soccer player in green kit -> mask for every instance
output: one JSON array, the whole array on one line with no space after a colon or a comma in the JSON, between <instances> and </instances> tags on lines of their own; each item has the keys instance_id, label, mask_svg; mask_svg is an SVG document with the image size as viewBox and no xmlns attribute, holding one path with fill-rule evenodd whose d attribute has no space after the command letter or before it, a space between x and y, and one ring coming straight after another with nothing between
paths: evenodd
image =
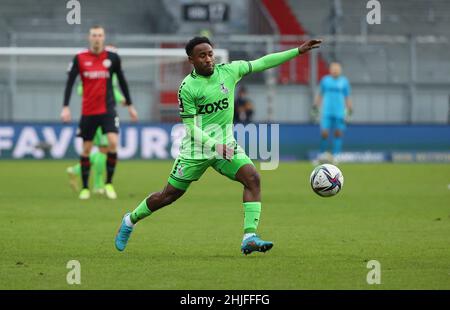
<instances>
[{"instance_id":1,"label":"soccer player in green kit","mask_svg":"<svg viewBox=\"0 0 450 310\"><path fill-rule=\"evenodd\" d=\"M255 251L264 252L270 250L273 246L272 242L262 240L256 233L261 211L260 188L260 177L252 161L235 141L233 134L233 109L235 86L242 77L253 72L258 72L275 67L311 50L320 46L322 40L309 40L297 48L267 55L259 59L251 61L234 61L228 64L215 65L213 48L208 38L204 37L195 37L186 44L186 51L190 63L194 66L194 70L182 82L178 92L181 118L186 129L186 134L183 139L180 154L175 161L168 179L168 183L162 191L153 193L143 200L133 212L125 214L123 218L115 239L115 246L120 251L124 250L136 223L149 216L157 210L174 202L185 193L191 182L198 180L208 167L212 167L221 174L226 176L232 180L240 182L244 187L243 199L244 217L244 235L240 250L246 255Z\"/></svg>"}]
</instances>

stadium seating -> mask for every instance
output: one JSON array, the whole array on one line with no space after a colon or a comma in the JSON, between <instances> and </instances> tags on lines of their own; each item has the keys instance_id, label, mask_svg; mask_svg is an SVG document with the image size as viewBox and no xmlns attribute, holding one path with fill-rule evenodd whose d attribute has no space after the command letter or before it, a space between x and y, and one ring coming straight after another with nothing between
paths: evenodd
<instances>
[{"instance_id":1,"label":"stadium seating","mask_svg":"<svg viewBox=\"0 0 450 310\"><path fill-rule=\"evenodd\" d=\"M3 0L0 12L0 18L6 28L19 32L55 32L53 31L72 33L75 31L83 33L93 24L99 24L107 26L108 33L148 33L163 32L162 28L169 32L174 22L168 22L164 23L164 18L167 13L164 6L161 1L157 0L151 1L137 0L133 1L133 5L125 5L120 1L96 0L98 1L82 1L81 6L81 27L74 28L66 22L66 16L69 11L66 7L67 1L47 0L39 1L39 5L36 5L29 9L28 1L20 0ZM25 6L28 10L23 10Z\"/></svg>"},{"instance_id":2,"label":"stadium seating","mask_svg":"<svg viewBox=\"0 0 450 310\"><path fill-rule=\"evenodd\" d=\"M366 20L367 10L365 1L342 1L342 15L339 19L340 34L347 35L358 35L365 33L373 35L408 36L412 34L416 36L425 36L429 35L450 37L449 21L450 2L442 0L423 0L401 1L388 0L382 1L381 14L381 25L367 25ZM410 60L408 56L410 46L406 43L397 43L357 44L346 43L337 45L333 55L331 49L323 52L330 61L334 58L343 63L346 69L346 73L352 79L380 83L407 83L409 79ZM433 45L431 49L427 44L417 44L417 56L419 60L417 68L417 82L450 82L449 74L441 74L450 70L450 55L448 51L449 43L442 45ZM330 17L332 1L326 0L289 0L290 7L309 34L318 35L330 34ZM423 57L427 57L429 61L423 61ZM447 70L442 70L443 66Z\"/></svg>"},{"instance_id":3,"label":"stadium seating","mask_svg":"<svg viewBox=\"0 0 450 310\"><path fill-rule=\"evenodd\" d=\"M407 1L383 0L381 4L382 20L381 24L369 28L367 33L374 34L397 35L407 35L411 34L420 35L427 35L431 34L448 36L450 31L448 26L450 22L450 17L448 13L450 10L450 2L445 0L411 0ZM326 0L289 0L289 4L296 15L302 22L307 31L317 34L329 33L329 25L328 18L330 15L332 1ZM367 1L340 1L342 5L342 17L340 21L341 25L342 33L349 34L361 34L362 30L368 10L366 6Z\"/></svg>"}]
</instances>

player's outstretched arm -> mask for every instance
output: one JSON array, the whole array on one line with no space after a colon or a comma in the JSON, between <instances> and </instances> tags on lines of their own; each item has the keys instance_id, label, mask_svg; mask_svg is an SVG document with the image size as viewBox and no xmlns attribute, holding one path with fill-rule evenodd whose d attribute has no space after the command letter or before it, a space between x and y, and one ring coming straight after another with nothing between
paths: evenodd
<instances>
[{"instance_id":1,"label":"player's outstretched arm","mask_svg":"<svg viewBox=\"0 0 450 310\"><path fill-rule=\"evenodd\" d=\"M319 39L313 39L305 42L299 47L298 47L300 54L303 54L308 52L313 49L318 48L319 48L323 40Z\"/></svg>"},{"instance_id":2,"label":"player's outstretched arm","mask_svg":"<svg viewBox=\"0 0 450 310\"><path fill-rule=\"evenodd\" d=\"M251 69L252 72L260 72L280 65L302 54L304 54L315 48L319 48L322 40L313 39L303 43L300 47L280 52L276 53L269 54L260 58L256 60L250 61Z\"/></svg>"}]
</instances>

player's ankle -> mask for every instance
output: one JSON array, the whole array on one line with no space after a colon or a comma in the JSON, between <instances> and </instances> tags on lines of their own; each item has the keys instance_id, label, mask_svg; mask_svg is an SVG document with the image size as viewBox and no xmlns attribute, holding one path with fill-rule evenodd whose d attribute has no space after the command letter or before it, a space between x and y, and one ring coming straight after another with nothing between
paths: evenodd
<instances>
[{"instance_id":1,"label":"player's ankle","mask_svg":"<svg viewBox=\"0 0 450 310\"><path fill-rule=\"evenodd\" d=\"M243 241L247 239L256 235L256 233L252 232L250 233L244 233L243 240Z\"/></svg>"},{"instance_id":2,"label":"player's ankle","mask_svg":"<svg viewBox=\"0 0 450 310\"><path fill-rule=\"evenodd\" d=\"M133 223L131 219L131 214L129 214L125 217L124 221L125 219L125 224L129 227L134 227L136 223Z\"/></svg>"}]
</instances>

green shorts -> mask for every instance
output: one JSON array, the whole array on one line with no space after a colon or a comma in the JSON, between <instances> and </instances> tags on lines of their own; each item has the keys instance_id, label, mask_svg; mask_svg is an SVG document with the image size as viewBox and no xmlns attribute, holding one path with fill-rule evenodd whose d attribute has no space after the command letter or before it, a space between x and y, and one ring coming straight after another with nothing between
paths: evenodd
<instances>
[{"instance_id":1,"label":"green shorts","mask_svg":"<svg viewBox=\"0 0 450 310\"><path fill-rule=\"evenodd\" d=\"M173 165L170 175L167 182L179 190L187 190L191 182L199 180L208 167L212 166L219 173L226 176L232 180L236 180L235 175L241 167L247 164L254 165L252 161L245 153L243 149L237 145L234 155L230 161L220 158L215 157L208 159L190 159L178 156Z\"/></svg>"},{"instance_id":2,"label":"green shorts","mask_svg":"<svg viewBox=\"0 0 450 310\"><path fill-rule=\"evenodd\" d=\"M93 144L96 146L105 147L109 145L108 141L107 136L105 133L104 135L101 127L98 127L95 134L93 141Z\"/></svg>"}]
</instances>

